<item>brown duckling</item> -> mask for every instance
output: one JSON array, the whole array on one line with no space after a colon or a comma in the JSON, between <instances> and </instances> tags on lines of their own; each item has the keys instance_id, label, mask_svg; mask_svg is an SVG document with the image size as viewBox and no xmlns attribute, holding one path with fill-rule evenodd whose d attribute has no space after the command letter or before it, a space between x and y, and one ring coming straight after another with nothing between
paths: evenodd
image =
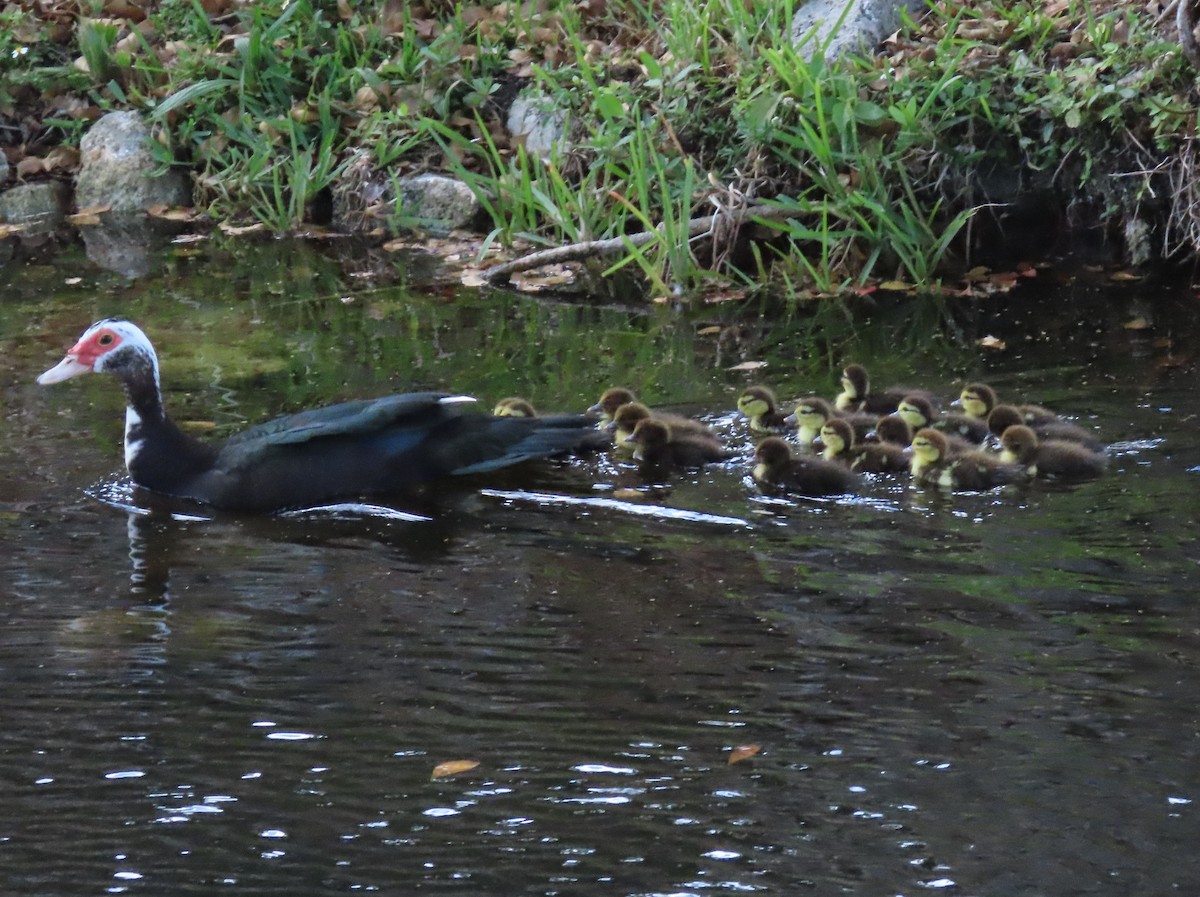
<instances>
[{"instance_id":1,"label":"brown duckling","mask_svg":"<svg viewBox=\"0 0 1200 897\"><path fill-rule=\"evenodd\" d=\"M895 387L878 392L871 392L869 378L866 368L860 364L850 364L844 369L841 380L842 391L835 397L834 408L839 412L859 412L877 415L886 415L896 411L900 402L905 396L914 394L923 395L932 401L932 396L920 391Z\"/></svg>"},{"instance_id":2,"label":"brown duckling","mask_svg":"<svg viewBox=\"0 0 1200 897\"><path fill-rule=\"evenodd\" d=\"M629 402L617 409L609 426L613 433L613 440L616 447L624 448L639 422L652 417L668 424L673 434L691 433L717 440L716 434L705 424L682 415L653 411L649 407L639 402Z\"/></svg>"},{"instance_id":3,"label":"brown duckling","mask_svg":"<svg viewBox=\"0 0 1200 897\"><path fill-rule=\"evenodd\" d=\"M928 400L922 396L914 394L905 397L900 404L897 412L910 426L914 432L927 427L935 428L977 447L988 438L989 432L986 421L964 414L939 414Z\"/></svg>"},{"instance_id":4,"label":"brown duckling","mask_svg":"<svg viewBox=\"0 0 1200 897\"><path fill-rule=\"evenodd\" d=\"M914 481L919 485L966 491L982 491L1001 485L1020 481L1027 475L1020 465L1004 462L977 449L955 454L945 433L928 426L919 430L914 436L912 444L912 458L910 468Z\"/></svg>"},{"instance_id":5,"label":"brown duckling","mask_svg":"<svg viewBox=\"0 0 1200 897\"><path fill-rule=\"evenodd\" d=\"M639 421L627 442L634 447L634 459L640 462L644 468L692 468L725 460L729 455L719 441L713 437L693 432L676 432L669 424L652 417Z\"/></svg>"},{"instance_id":6,"label":"brown duckling","mask_svg":"<svg viewBox=\"0 0 1200 897\"><path fill-rule=\"evenodd\" d=\"M828 421L820 430L820 440L825 446L822 457L828 460L842 463L856 471L866 473L896 473L909 471L909 458L904 448L888 442L856 443L853 427L845 419L835 418Z\"/></svg>"},{"instance_id":7,"label":"brown duckling","mask_svg":"<svg viewBox=\"0 0 1200 897\"><path fill-rule=\"evenodd\" d=\"M589 407L585 413L599 417L602 422L611 422L617 410L622 406L637 401L637 397L630 389L615 387L604 390L598 402Z\"/></svg>"},{"instance_id":8,"label":"brown duckling","mask_svg":"<svg viewBox=\"0 0 1200 897\"><path fill-rule=\"evenodd\" d=\"M958 401L966 415L986 421L991 413L998 404L996 393L989 385L981 383L970 383L963 388ZM1036 423L1048 423L1060 420L1058 416L1048 409L1035 405L1021 405L1016 407L1021 417L1021 423L1027 424Z\"/></svg>"},{"instance_id":9,"label":"brown duckling","mask_svg":"<svg viewBox=\"0 0 1200 897\"><path fill-rule=\"evenodd\" d=\"M1103 443L1091 432L1080 426L1065 420L1059 419L1037 423L1030 423L1024 420L1018 407L1004 404L994 406L987 418L989 428L995 436L1000 437L1011 427L1019 425L1027 425L1032 429L1039 440L1062 440L1076 443L1093 452L1103 451Z\"/></svg>"},{"instance_id":10,"label":"brown duckling","mask_svg":"<svg viewBox=\"0 0 1200 897\"><path fill-rule=\"evenodd\" d=\"M1019 465L1031 476L1070 480L1093 479L1103 475L1107 461L1103 455L1090 451L1079 443L1060 440L1040 441L1034 429L1025 425L1018 424L1007 428L1001 438L1002 451L1000 457L1002 461Z\"/></svg>"},{"instance_id":11,"label":"brown duckling","mask_svg":"<svg viewBox=\"0 0 1200 897\"><path fill-rule=\"evenodd\" d=\"M762 440L756 448L755 463L752 474L755 481L762 485L779 488L805 495L818 496L841 494L855 491L858 481L856 476L844 465L821 458L794 456L788 443L778 436L771 436Z\"/></svg>"},{"instance_id":12,"label":"brown duckling","mask_svg":"<svg viewBox=\"0 0 1200 897\"><path fill-rule=\"evenodd\" d=\"M506 397L497 402L492 412L493 416L510 416L534 418L539 416L531 402L521 397Z\"/></svg>"},{"instance_id":13,"label":"brown duckling","mask_svg":"<svg viewBox=\"0 0 1200 897\"><path fill-rule=\"evenodd\" d=\"M836 414L826 401L818 397L808 397L799 401L793 414L787 420L796 424L801 451L809 451L813 442L819 437L821 429L827 421L837 418L845 420L851 425L857 439L862 439L873 430L877 421L875 416L855 413Z\"/></svg>"},{"instance_id":14,"label":"brown duckling","mask_svg":"<svg viewBox=\"0 0 1200 897\"><path fill-rule=\"evenodd\" d=\"M738 411L748 418L750 429L755 432L777 432L785 427L786 416L779 410L777 400L772 390L764 386L751 386L742 392L737 401Z\"/></svg>"}]
</instances>

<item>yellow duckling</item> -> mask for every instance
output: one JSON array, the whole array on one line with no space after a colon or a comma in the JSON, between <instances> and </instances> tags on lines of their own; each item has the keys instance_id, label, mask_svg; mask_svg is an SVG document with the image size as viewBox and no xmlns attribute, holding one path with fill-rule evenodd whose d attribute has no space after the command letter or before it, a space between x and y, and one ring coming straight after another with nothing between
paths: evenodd
<instances>
[{"instance_id":1,"label":"yellow duckling","mask_svg":"<svg viewBox=\"0 0 1200 897\"><path fill-rule=\"evenodd\" d=\"M755 432L763 433L776 432L784 428L786 416L779 411L776 397L772 390L764 386L751 386L742 392L737 401L737 410L748 418L750 429Z\"/></svg>"},{"instance_id":2,"label":"yellow duckling","mask_svg":"<svg viewBox=\"0 0 1200 897\"><path fill-rule=\"evenodd\" d=\"M522 397L506 397L497 402L492 412L493 416L510 416L536 418L538 414L532 403Z\"/></svg>"},{"instance_id":3,"label":"yellow duckling","mask_svg":"<svg viewBox=\"0 0 1200 897\"><path fill-rule=\"evenodd\" d=\"M1007 427L1001 438L1002 451L1000 457L1002 461L1019 465L1031 476L1070 480L1093 479L1103 475L1106 465L1105 457L1089 450L1079 443L1059 440L1040 441L1034 430L1028 426L1019 424Z\"/></svg>"},{"instance_id":4,"label":"yellow duckling","mask_svg":"<svg viewBox=\"0 0 1200 897\"><path fill-rule=\"evenodd\" d=\"M820 440L825 447L822 456L826 460L843 463L852 470L864 473L897 473L909 470L909 457L902 447L888 442L856 443L853 427L844 419L836 418L827 422L820 431Z\"/></svg>"},{"instance_id":5,"label":"yellow duckling","mask_svg":"<svg viewBox=\"0 0 1200 897\"><path fill-rule=\"evenodd\" d=\"M997 395L991 387L982 383L972 383L964 386L958 401L966 415L986 421L991 413L998 404ZM1025 424L1054 422L1059 420L1058 416L1048 409L1035 405L1015 406L1021 418L1020 422Z\"/></svg>"},{"instance_id":6,"label":"yellow duckling","mask_svg":"<svg viewBox=\"0 0 1200 897\"><path fill-rule=\"evenodd\" d=\"M818 496L849 493L855 491L858 480L852 472L843 465L820 458L794 456L788 443L778 436L769 436L757 445L752 476L759 485L779 488L805 495Z\"/></svg>"},{"instance_id":7,"label":"yellow duckling","mask_svg":"<svg viewBox=\"0 0 1200 897\"><path fill-rule=\"evenodd\" d=\"M813 442L820 436L821 428L829 421L836 417L847 421L853 428L856 438L862 439L875 428L876 420L874 416L852 413L837 415L826 401L818 397L809 397L800 400L793 414L787 420L795 424L801 451L810 451Z\"/></svg>"},{"instance_id":8,"label":"yellow duckling","mask_svg":"<svg viewBox=\"0 0 1200 897\"><path fill-rule=\"evenodd\" d=\"M920 391L894 387L878 392L871 392L870 381L866 368L860 364L850 364L844 369L841 380L842 391L835 398L834 409L840 412L859 412L877 415L885 415L895 412L903 398L908 395L923 395L927 398L932 399L930 395Z\"/></svg>"},{"instance_id":9,"label":"yellow duckling","mask_svg":"<svg viewBox=\"0 0 1200 897\"><path fill-rule=\"evenodd\" d=\"M926 426L914 434L910 468L914 481L919 485L962 491L981 491L1025 479L1025 471L1018 465L1004 462L977 449L954 454L945 433Z\"/></svg>"},{"instance_id":10,"label":"yellow duckling","mask_svg":"<svg viewBox=\"0 0 1200 897\"><path fill-rule=\"evenodd\" d=\"M939 414L925 397L914 394L905 397L899 405L897 412L909 425L914 432L927 427L937 429L972 444L976 447L988 438L989 432L986 421L964 414Z\"/></svg>"}]
</instances>

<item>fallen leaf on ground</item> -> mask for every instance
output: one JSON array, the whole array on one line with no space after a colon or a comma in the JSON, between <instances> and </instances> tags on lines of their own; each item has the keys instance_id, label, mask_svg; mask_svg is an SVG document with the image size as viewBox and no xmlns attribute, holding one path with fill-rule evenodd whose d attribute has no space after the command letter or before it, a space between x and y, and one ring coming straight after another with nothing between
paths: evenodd
<instances>
[{"instance_id":1,"label":"fallen leaf on ground","mask_svg":"<svg viewBox=\"0 0 1200 897\"><path fill-rule=\"evenodd\" d=\"M434 780L455 775L472 770L480 765L479 761L473 760L454 760L440 763L435 766L431 775L431 779Z\"/></svg>"}]
</instances>

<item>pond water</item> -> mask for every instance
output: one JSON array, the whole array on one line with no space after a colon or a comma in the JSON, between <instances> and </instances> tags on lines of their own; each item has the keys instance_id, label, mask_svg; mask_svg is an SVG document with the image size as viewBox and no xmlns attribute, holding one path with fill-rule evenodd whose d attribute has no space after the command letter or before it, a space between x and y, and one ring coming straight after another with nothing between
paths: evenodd
<instances>
[{"instance_id":1,"label":"pond water","mask_svg":"<svg viewBox=\"0 0 1200 897\"><path fill-rule=\"evenodd\" d=\"M1196 894L1200 888L1200 717L1195 696L1200 665L1197 300L1187 284L1050 277L994 299L943 303L893 298L774 314L732 303L689 311L408 288L403 260L383 279L355 255L278 242L234 251L214 244L165 252L153 273L129 283L71 251L1 267L0 676L5 694L0 732L0 871L5 893L28 895L429 893L487 895L920 894ZM608 384L634 385L649 401L709 417L735 447L749 444L730 408L751 375L788 396L832 392L841 362L863 360L879 382L901 380L951 395L969 378L1070 414L1111 442L1109 475L1094 483L947 495L880 480L855 499L805 500L758 494L744 458L675 479L636 504L615 497L637 477L605 460L547 463L416 507L360 508L282 518L147 515L120 506L121 391L100 376L45 389L33 383L94 319L118 313L140 322L159 347L169 408L187 425L219 436L274 415L340 399L443 386L484 399L525 393L547 408L583 408ZM435 779L436 765L463 759L478 766ZM753 375L729 369L747 359L769 362ZM980 348L990 334L1008 348Z\"/></svg>"}]
</instances>

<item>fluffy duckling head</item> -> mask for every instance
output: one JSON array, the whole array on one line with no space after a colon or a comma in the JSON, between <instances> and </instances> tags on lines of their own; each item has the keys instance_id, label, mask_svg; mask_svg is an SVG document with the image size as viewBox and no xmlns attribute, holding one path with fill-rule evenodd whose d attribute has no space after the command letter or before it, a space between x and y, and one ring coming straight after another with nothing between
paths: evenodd
<instances>
[{"instance_id":1,"label":"fluffy duckling head","mask_svg":"<svg viewBox=\"0 0 1200 897\"><path fill-rule=\"evenodd\" d=\"M629 402L617 408L613 415L610 427L614 432L614 443L619 447L628 447L629 441L639 423L651 417L651 411L647 406L639 402Z\"/></svg>"},{"instance_id":2,"label":"fluffy duckling head","mask_svg":"<svg viewBox=\"0 0 1200 897\"><path fill-rule=\"evenodd\" d=\"M493 416L538 417L537 413L532 403L522 397L507 397L498 401L493 410Z\"/></svg>"},{"instance_id":3,"label":"fluffy duckling head","mask_svg":"<svg viewBox=\"0 0 1200 897\"><path fill-rule=\"evenodd\" d=\"M669 425L661 421L650 417L638 422L625 444L635 447L633 455L636 460L643 461L654 457L656 453L669 443L671 436Z\"/></svg>"},{"instance_id":4,"label":"fluffy duckling head","mask_svg":"<svg viewBox=\"0 0 1200 897\"><path fill-rule=\"evenodd\" d=\"M824 446L823 457L829 460L835 460L846 457L854 445L854 429L847 421L838 418L834 418L827 421L820 429L820 438Z\"/></svg>"},{"instance_id":5,"label":"fluffy duckling head","mask_svg":"<svg viewBox=\"0 0 1200 897\"><path fill-rule=\"evenodd\" d=\"M891 414L880 418L876 425L875 432L877 439L882 442L889 443L906 447L910 445L912 440L912 429L907 421L898 414Z\"/></svg>"},{"instance_id":6,"label":"fluffy duckling head","mask_svg":"<svg viewBox=\"0 0 1200 897\"><path fill-rule=\"evenodd\" d=\"M605 421L611 421L619 408L624 405L636 402L638 398L627 388L610 388L603 392L598 402L587 409L587 413L598 416Z\"/></svg>"},{"instance_id":7,"label":"fluffy duckling head","mask_svg":"<svg viewBox=\"0 0 1200 897\"><path fill-rule=\"evenodd\" d=\"M911 471L914 476L920 476L924 471L945 459L948 454L948 442L944 434L934 429L926 427L917 431L913 438L912 443Z\"/></svg>"},{"instance_id":8,"label":"fluffy duckling head","mask_svg":"<svg viewBox=\"0 0 1200 897\"><path fill-rule=\"evenodd\" d=\"M896 413L915 431L928 427L934 418L934 414L931 403L921 395L910 395L901 400Z\"/></svg>"},{"instance_id":9,"label":"fluffy duckling head","mask_svg":"<svg viewBox=\"0 0 1200 897\"><path fill-rule=\"evenodd\" d=\"M994 406L987 416L986 420L990 431L996 436L1001 437L1012 427L1025 424L1020 411L1015 406L1004 404Z\"/></svg>"},{"instance_id":10,"label":"fluffy duckling head","mask_svg":"<svg viewBox=\"0 0 1200 897\"><path fill-rule=\"evenodd\" d=\"M764 417L775 415L777 411L777 400L772 390L764 386L752 386L744 390L737 400L737 407L739 412L748 418L753 429L766 429L762 422Z\"/></svg>"},{"instance_id":11,"label":"fluffy duckling head","mask_svg":"<svg viewBox=\"0 0 1200 897\"><path fill-rule=\"evenodd\" d=\"M834 415L828 403L817 397L804 398L798 403L794 413L798 433L801 444L807 446L819 436L822 428Z\"/></svg>"},{"instance_id":12,"label":"fluffy duckling head","mask_svg":"<svg viewBox=\"0 0 1200 897\"><path fill-rule=\"evenodd\" d=\"M751 474L755 481L761 483L768 483L777 478L780 472L787 468L793 459L791 448L785 440L776 436L771 436L762 440L755 449L755 465Z\"/></svg>"},{"instance_id":13,"label":"fluffy duckling head","mask_svg":"<svg viewBox=\"0 0 1200 897\"><path fill-rule=\"evenodd\" d=\"M993 389L985 384L979 383L972 383L964 387L959 396L959 402L966 415L986 421L996 405L997 398Z\"/></svg>"},{"instance_id":14,"label":"fluffy duckling head","mask_svg":"<svg viewBox=\"0 0 1200 897\"><path fill-rule=\"evenodd\" d=\"M849 364L843 371L841 379L842 390L835 400L835 407L839 410L848 410L869 394L869 380L867 372L864 366L860 364Z\"/></svg>"},{"instance_id":15,"label":"fluffy duckling head","mask_svg":"<svg viewBox=\"0 0 1200 897\"><path fill-rule=\"evenodd\" d=\"M1007 426L1001 436L1001 450L1000 460L1007 463L1014 463L1026 466L1035 462L1038 450L1039 441L1035 433L1030 427L1020 424Z\"/></svg>"}]
</instances>

